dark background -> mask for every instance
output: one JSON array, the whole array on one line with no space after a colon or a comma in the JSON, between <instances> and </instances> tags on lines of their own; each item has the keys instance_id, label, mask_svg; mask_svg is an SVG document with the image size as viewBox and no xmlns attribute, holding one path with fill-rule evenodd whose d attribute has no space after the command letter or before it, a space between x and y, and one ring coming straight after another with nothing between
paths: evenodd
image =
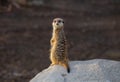
<instances>
[{"instance_id":1,"label":"dark background","mask_svg":"<svg viewBox=\"0 0 120 82\"><path fill-rule=\"evenodd\" d=\"M19 9L13 7L12 11L10 12L4 12L0 13L0 82L28 82L34 76L41 71L46 68L50 65L49 54L50 44L50 40L52 32L52 28L51 26L52 20L56 17L60 17L64 19L65 21L65 28L66 36L68 40L69 48L69 57L71 61L80 60L80 61L85 60L100 58L105 59L110 59L119 61L120 59L120 0L57 0L29 0L26 5L23 6Z\"/></svg>"}]
</instances>

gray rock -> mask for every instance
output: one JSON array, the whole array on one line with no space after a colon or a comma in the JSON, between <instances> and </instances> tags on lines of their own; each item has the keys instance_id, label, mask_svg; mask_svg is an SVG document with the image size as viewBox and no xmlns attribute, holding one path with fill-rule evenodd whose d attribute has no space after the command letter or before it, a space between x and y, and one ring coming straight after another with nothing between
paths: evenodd
<instances>
[{"instance_id":1,"label":"gray rock","mask_svg":"<svg viewBox=\"0 0 120 82\"><path fill-rule=\"evenodd\" d=\"M61 66L57 65L51 66L48 68L44 70L34 77L30 82L120 82L120 62L118 61L107 60L99 59L94 59L96 60L80 61L71 61L70 64L70 68L71 70L69 74L68 72L67 74L66 69L65 69Z\"/></svg>"}]
</instances>

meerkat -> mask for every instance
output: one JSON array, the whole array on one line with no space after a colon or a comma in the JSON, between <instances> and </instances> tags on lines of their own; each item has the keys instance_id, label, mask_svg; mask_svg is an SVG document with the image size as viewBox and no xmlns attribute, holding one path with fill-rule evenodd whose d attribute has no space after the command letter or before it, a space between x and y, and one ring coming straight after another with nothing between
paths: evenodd
<instances>
[{"instance_id":1,"label":"meerkat","mask_svg":"<svg viewBox=\"0 0 120 82\"><path fill-rule=\"evenodd\" d=\"M52 37L50 41L51 45L50 56L51 63L52 61L51 65L60 65L66 68L69 74L70 70L68 62L69 61L68 58L67 46L67 42L64 32L63 28L64 30L64 20L60 18L55 18L52 23L53 29Z\"/></svg>"}]
</instances>

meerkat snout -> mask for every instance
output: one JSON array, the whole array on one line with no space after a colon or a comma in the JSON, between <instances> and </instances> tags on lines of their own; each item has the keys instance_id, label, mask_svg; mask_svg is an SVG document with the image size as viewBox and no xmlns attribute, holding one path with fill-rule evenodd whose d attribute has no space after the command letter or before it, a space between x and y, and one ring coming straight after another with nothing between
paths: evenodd
<instances>
[{"instance_id":1,"label":"meerkat snout","mask_svg":"<svg viewBox=\"0 0 120 82\"><path fill-rule=\"evenodd\" d=\"M54 19L52 24L54 29L63 28L64 26L64 20L60 18L56 18Z\"/></svg>"}]
</instances>

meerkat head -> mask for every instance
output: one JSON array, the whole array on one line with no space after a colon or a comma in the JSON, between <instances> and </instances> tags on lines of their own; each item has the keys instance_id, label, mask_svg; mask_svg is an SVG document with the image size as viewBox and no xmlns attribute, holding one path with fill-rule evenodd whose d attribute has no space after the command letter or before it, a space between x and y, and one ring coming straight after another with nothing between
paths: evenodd
<instances>
[{"instance_id":1,"label":"meerkat head","mask_svg":"<svg viewBox=\"0 0 120 82\"><path fill-rule=\"evenodd\" d=\"M60 18L56 18L54 19L52 24L54 29L62 29L64 26L64 20Z\"/></svg>"}]
</instances>

